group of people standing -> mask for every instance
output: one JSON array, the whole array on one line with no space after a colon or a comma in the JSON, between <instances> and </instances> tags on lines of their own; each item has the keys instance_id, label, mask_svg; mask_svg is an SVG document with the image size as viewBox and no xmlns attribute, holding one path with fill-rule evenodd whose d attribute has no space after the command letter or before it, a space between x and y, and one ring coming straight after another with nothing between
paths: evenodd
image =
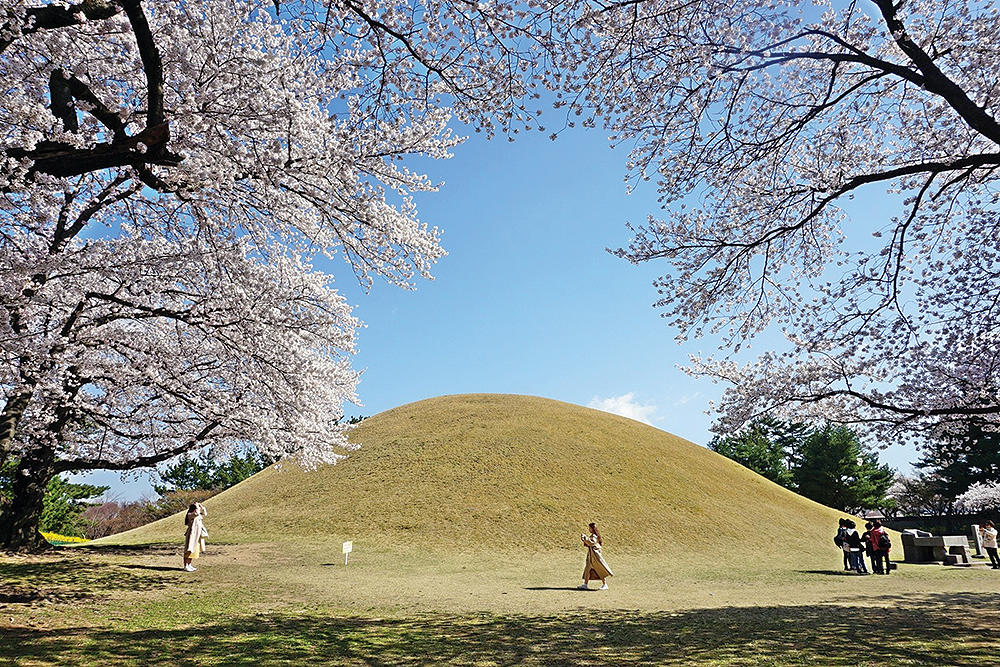
<instances>
[{"instance_id":1,"label":"group of people standing","mask_svg":"<svg viewBox=\"0 0 1000 667\"><path fill-rule=\"evenodd\" d=\"M866 532L859 534L854 521L850 519L840 519L837 533L833 542L842 549L843 553L845 571L854 571L860 574L869 574L865 561L865 556L871 559L871 571L875 574L890 574L891 570L890 556L891 541L887 532L883 527L880 520L875 519L865 524Z\"/></svg>"}]
</instances>

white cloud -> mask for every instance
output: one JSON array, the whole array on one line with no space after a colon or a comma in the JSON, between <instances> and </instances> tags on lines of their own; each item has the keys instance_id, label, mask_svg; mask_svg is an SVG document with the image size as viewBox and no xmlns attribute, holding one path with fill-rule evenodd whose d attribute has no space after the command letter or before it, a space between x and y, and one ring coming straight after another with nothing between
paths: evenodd
<instances>
[{"instance_id":1,"label":"white cloud","mask_svg":"<svg viewBox=\"0 0 1000 667\"><path fill-rule=\"evenodd\" d=\"M636 402L634 392L630 392L620 396L605 398L595 397L589 402L588 407L623 416L651 425L658 408L653 404L640 404Z\"/></svg>"},{"instance_id":2,"label":"white cloud","mask_svg":"<svg viewBox=\"0 0 1000 667\"><path fill-rule=\"evenodd\" d=\"M681 407L695 400L700 399L702 395L701 392L696 392L692 395L685 395L681 397L674 402L673 407Z\"/></svg>"}]
</instances>

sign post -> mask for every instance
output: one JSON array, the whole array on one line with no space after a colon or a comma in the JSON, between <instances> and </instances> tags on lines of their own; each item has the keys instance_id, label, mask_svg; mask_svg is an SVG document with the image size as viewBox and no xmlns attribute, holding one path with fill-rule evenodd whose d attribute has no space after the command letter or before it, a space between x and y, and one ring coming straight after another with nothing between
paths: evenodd
<instances>
[{"instance_id":1,"label":"sign post","mask_svg":"<svg viewBox=\"0 0 1000 667\"><path fill-rule=\"evenodd\" d=\"M348 563L348 558L353 549L352 541L348 541L343 543L343 551L345 558L345 568Z\"/></svg>"}]
</instances>

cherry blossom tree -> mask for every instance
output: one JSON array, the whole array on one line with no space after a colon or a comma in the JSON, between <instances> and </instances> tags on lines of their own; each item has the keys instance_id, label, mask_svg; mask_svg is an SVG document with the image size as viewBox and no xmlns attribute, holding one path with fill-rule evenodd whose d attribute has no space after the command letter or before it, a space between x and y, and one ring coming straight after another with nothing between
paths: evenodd
<instances>
[{"instance_id":1,"label":"cherry blossom tree","mask_svg":"<svg viewBox=\"0 0 1000 667\"><path fill-rule=\"evenodd\" d=\"M442 255L438 232L418 219L413 196L438 187L401 161L406 155L445 159L459 142L447 126L452 111L487 133L513 132L535 121L523 103L532 85L518 75L520 62L538 64L539 41L504 18L462 3L420 5L310 2L83 0L72 2L0 0L0 299L0 408L0 463L16 461L13 503L0 519L0 548L29 549L41 546L35 529L47 480L63 471L147 467L189 450L209 447L221 455L250 442L269 457L293 456L306 466L336 461L349 446L340 419L344 402L354 401L358 374L349 365L358 323L328 276L312 267L316 256L342 257L356 278L367 285L376 277L409 289Z\"/></svg>"},{"instance_id":2,"label":"cherry blossom tree","mask_svg":"<svg viewBox=\"0 0 1000 667\"><path fill-rule=\"evenodd\" d=\"M903 439L932 437L973 417L994 426L1000 418L997 375L1000 364L998 181L1000 126L996 120L1000 63L993 53L1000 17L992 3L937 0L794 3L642 0L607 4L589 16L577 69L565 87L563 101L593 123L605 122L618 142L631 144L630 177L656 181L665 214L634 227L634 240L616 254L633 262L664 262L657 304L682 338L718 335L722 356L694 359L689 370L729 384L720 405L719 432L729 432L763 414L855 424L869 428L887 444ZM733 355L764 332L780 329L788 344L744 365Z\"/></svg>"},{"instance_id":3,"label":"cherry blossom tree","mask_svg":"<svg viewBox=\"0 0 1000 667\"><path fill-rule=\"evenodd\" d=\"M962 510L971 513L982 513L1000 508L1000 483L976 483L971 486L962 494L956 498L956 505Z\"/></svg>"},{"instance_id":4,"label":"cherry blossom tree","mask_svg":"<svg viewBox=\"0 0 1000 667\"><path fill-rule=\"evenodd\" d=\"M295 454L308 466L335 461L346 443L336 423L342 403L353 400L357 376L346 359L353 348L356 323L342 297L329 287L327 277L286 256L255 258L244 240L220 235L174 240L140 237L140 232L125 227L116 238L91 242L45 261L46 279L26 296L22 287L39 283L37 262L3 267L9 294L23 293L8 309L16 344L3 361L23 380L7 405L22 401L21 413L5 412L13 427L5 450L19 460L8 524L13 535L30 534L34 485L64 471L100 468L122 470L151 465L189 449L212 445L228 451L249 441L275 456ZM19 247L30 247L32 239L24 234Z\"/></svg>"},{"instance_id":5,"label":"cherry blossom tree","mask_svg":"<svg viewBox=\"0 0 1000 667\"><path fill-rule=\"evenodd\" d=\"M932 473L921 473L913 476L899 475L887 492L887 496L891 502L891 511L897 514L915 516L950 516L955 510L954 497L942 493L942 485L936 475Z\"/></svg>"}]
</instances>

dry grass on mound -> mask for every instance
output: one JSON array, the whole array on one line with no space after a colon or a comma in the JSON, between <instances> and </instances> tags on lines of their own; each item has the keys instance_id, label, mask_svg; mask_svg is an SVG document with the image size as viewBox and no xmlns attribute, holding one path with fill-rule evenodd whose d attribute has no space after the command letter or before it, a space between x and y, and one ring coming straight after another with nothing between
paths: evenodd
<instances>
[{"instance_id":1,"label":"dry grass on mound","mask_svg":"<svg viewBox=\"0 0 1000 667\"><path fill-rule=\"evenodd\" d=\"M827 557L839 514L769 482L729 460L692 443L639 422L594 410L541 398L504 395L463 395L431 399L393 409L366 420L351 436L363 446L342 463L306 473L287 465L281 473L271 468L210 500L208 523L214 540L228 542L267 542L291 539L354 540L384 548L520 552L578 550L579 536L590 520L598 522L609 550L630 554L669 553L677 560L702 560L707 554L733 565L764 552L783 553L794 551L807 560ZM113 539L118 542L177 541L182 521L176 516Z\"/></svg>"}]
</instances>

